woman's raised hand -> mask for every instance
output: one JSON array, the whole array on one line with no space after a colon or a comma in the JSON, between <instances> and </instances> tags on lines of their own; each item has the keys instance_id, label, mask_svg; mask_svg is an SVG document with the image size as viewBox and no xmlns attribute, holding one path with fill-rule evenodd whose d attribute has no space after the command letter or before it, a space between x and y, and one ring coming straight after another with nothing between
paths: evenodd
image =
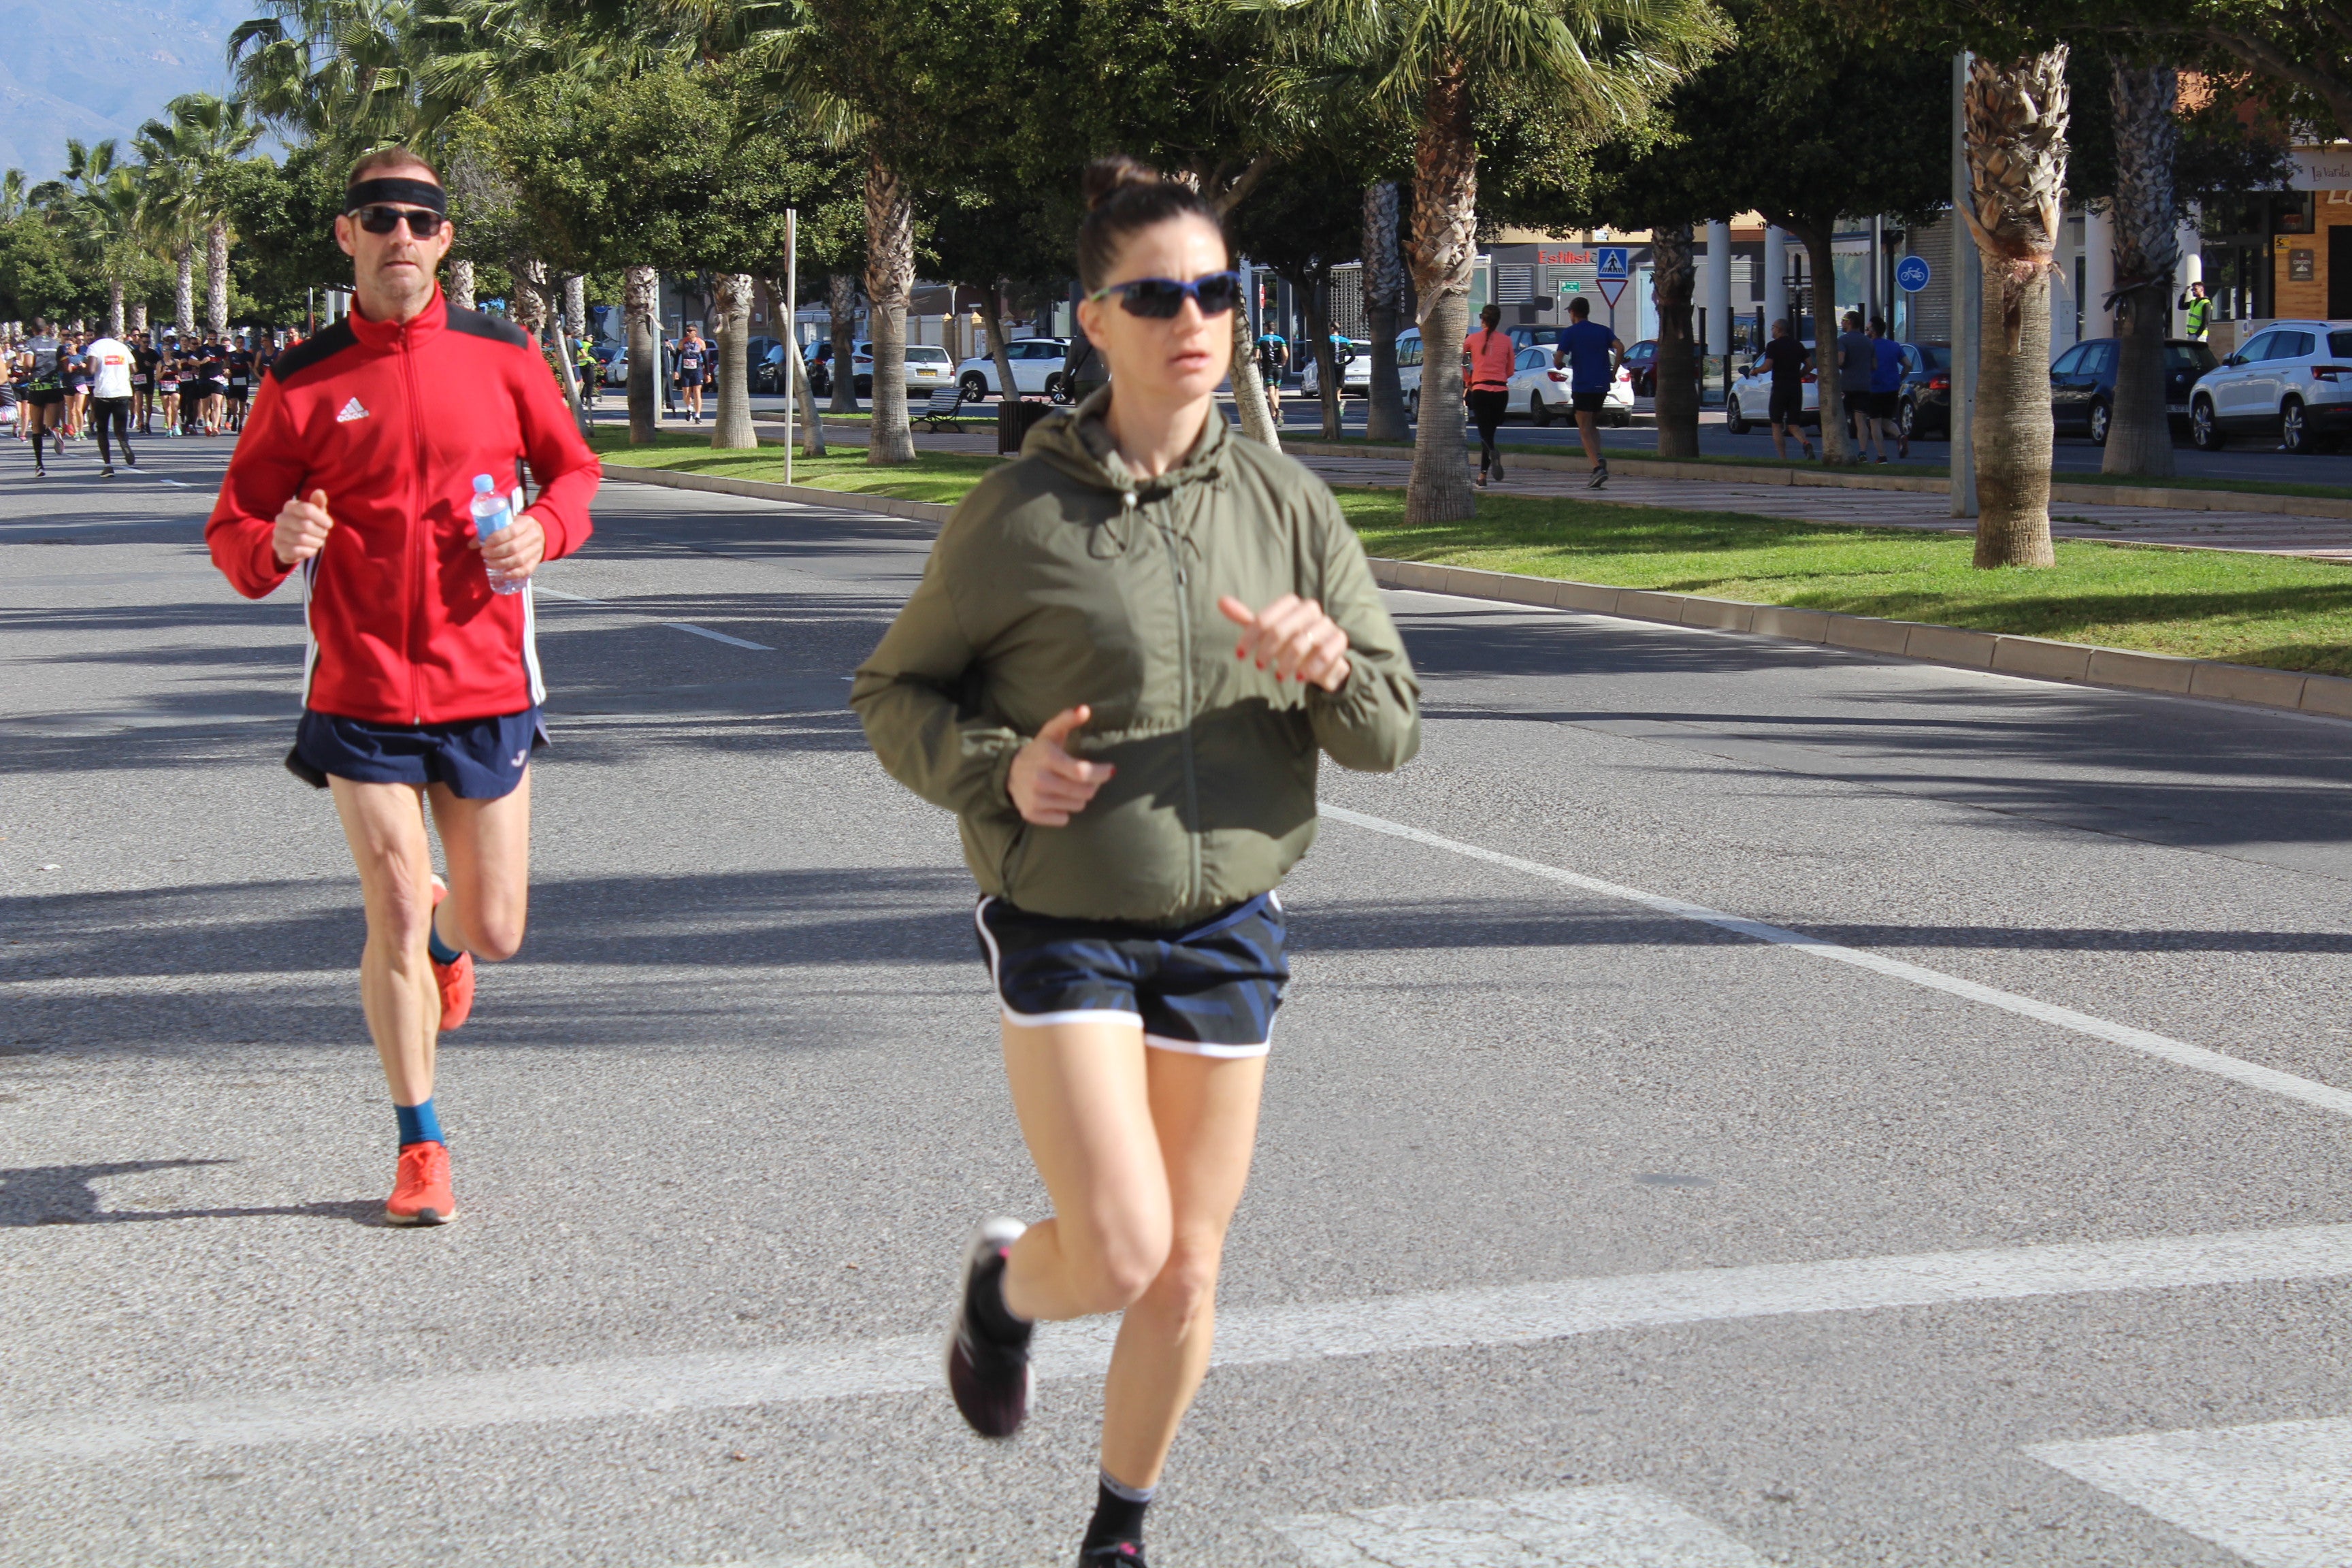
<instances>
[{"instance_id":1,"label":"woman's raised hand","mask_svg":"<svg viewBox=\"0 0 2352 1568\"><path fill-rule=\"evenodd\" d=\"M1345 655L1349 645L1347 634L1327 615L1318 602L1286 594L1255 613L1232 595L1221 597L1218 608L1243 629L1235 657L1255 661L1258 668L1274 670L1277 680L1294 679L1335 692L1348 680L1351 667Z\"/></svg>"}]
</instances>

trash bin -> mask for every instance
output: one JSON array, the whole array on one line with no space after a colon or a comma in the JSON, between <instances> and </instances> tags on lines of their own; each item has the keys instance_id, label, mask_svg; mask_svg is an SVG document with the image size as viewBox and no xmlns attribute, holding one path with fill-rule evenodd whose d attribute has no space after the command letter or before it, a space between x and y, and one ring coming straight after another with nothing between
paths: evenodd
<instances>
[{"instance_id":1,"label":"trash bin","mask_svg":"<svg viewBox=\"0 0 2352 1568\"><path fill-rule=\"evenodd\" d=\"M1001 402L997 412L998 448L1001 455L1018 455L1031 428L1053 412L1055 406L1050 403L1013 398Z\"/></svg>"}]
</instances>

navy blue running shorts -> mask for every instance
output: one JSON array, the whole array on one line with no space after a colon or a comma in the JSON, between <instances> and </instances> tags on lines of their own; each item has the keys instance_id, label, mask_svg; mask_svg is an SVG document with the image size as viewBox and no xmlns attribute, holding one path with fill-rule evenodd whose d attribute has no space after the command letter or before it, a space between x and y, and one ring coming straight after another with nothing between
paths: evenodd
<instances>
[{"instance_id":1,"label":"navy blue running shorts","mask_svg":"<svg viewBox=\"0 0 2352 1568\"><path fill-rule=\"evenodd\" d=\"M296 744L286 759L289 769L317 787L325 788L330 775L357 782L422 785L441 783L461 799L487 800L505 797L519 785L532 752L548 742L539 707L517 713L422 727L383 724L306 710L299 722Z\"/></svg>"},{"instance_id":2,"label":"navy blue running shorts","mask_svg":"<svg viewBox=\"0 0 2352 1568\"><path fill-rule=\"evenodd\" d=\"M1223 1059L1266 1055L1275 1015L1288 982L1285 917L1276 895L1268 891L1190 927L1171 930L1122 922L1061 919L1024 911L997 897L982 897L975 911L976 931L1007 1022L1025 1026L1087 1022L1140 1024L1147 1046Z\"/></svg>"}]
</instances>

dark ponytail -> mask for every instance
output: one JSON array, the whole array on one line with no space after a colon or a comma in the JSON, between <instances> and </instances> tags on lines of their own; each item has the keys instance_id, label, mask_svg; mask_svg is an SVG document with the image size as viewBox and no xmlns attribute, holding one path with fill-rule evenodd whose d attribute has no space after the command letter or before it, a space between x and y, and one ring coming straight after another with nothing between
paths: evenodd
<instances>
[{"instance_id":1,"label":"dark ponytail","mask_svg":"<svg viewBox=\"0 0 2352 1568\"><path fill-rule=\"evenodd\" d=\"M1121 153L1090 162L1082 174L1080 189L1088 209L1078 229L1077 258L1080 283L1089 292L1101 287L1111 272L1125 241L1139 231L1186 215L1199 216L1224 237L1223 223L1211 205L1190 185L1166 179L1158 171Z\"/></svg>"}]
</instances>

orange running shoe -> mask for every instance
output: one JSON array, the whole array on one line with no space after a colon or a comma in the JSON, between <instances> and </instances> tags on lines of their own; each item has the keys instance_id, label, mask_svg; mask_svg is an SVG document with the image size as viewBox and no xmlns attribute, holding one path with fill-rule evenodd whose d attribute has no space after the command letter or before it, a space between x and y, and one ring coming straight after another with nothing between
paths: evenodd
<instances>
[{"instance_id":1,"label":"orange running shoe","mask_svg":"<svg viewBox=\"0 0 2352 1568\"><path fill-rule=\"evenodd\" d=\"M459 1027L468 1019L477 986L473 954L462 951L456 962L446 965L435 961L432 964L440 995L442 1013L439 1027L444 1033ZM447 888L439 876L433 876L433 904L436 910L447 895Z\"/></svg>"},{"instance_id":2,"label":"orange running shoe","mask_svg":"<svg viewBox=\"0 0 2352 1568\"><path fill-rule=\"evenodd\" d=\"M442 1225L457 1217L447 1149L443 1142L427 1141L404 1145L400 1151L395 1187L383 1214L387 1223L400 1226Z\"/></svg>"}]
</instances>

